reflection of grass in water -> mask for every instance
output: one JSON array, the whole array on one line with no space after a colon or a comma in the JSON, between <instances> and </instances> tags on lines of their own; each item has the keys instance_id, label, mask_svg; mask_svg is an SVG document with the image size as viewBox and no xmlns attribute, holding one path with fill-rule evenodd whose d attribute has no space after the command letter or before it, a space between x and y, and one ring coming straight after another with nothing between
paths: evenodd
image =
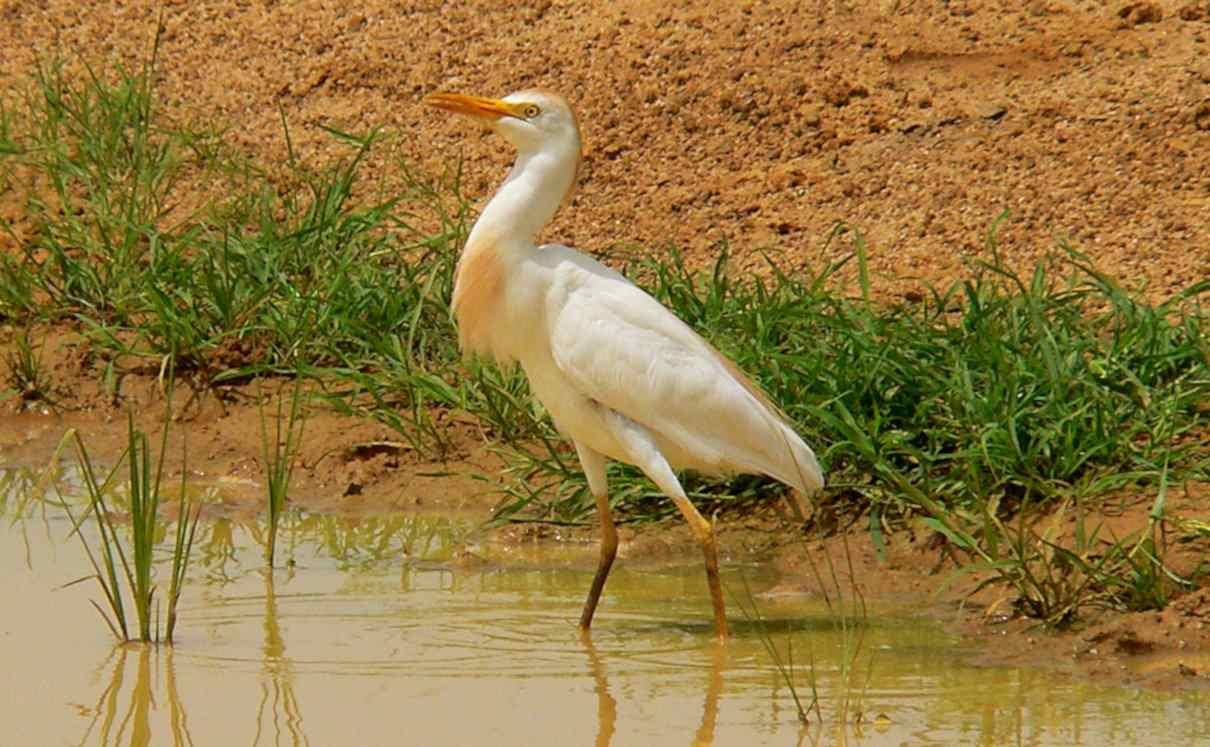
<instances>
[{"instance_id":1,"label":"reflection of grass in water","mask_svg":"<svg viewBox=\"0 0 1210 747\"><path fill-rule=\"evenodd\" d=\"M811 693L811 701L805 704L798 691L795 674L793 657L792 640L787 635L787 653L784 659L774 641L767 622L757 606L746 576L743 576L744 598L739 598L732 594L733 599L747 620L752 623L757 636L781 678L790 692L799 720L804 724L810 724L810 712L815 711L817 718L821 720L818 692L812 657L809 682Z\"/></svg>"},{"instance_id":2,"label":"reflection of grass in water","mask_svg":"<svg viewBox=\"0 0 1210 747\"><path fill-rule=\"evenodd\" d=\"M0 469L0 516L8 516L10 527L19 527L25 550L25 562L27 568L32 568L32 556L28 530L26 522L36 511L40 512L47 540L53 542L47 511L47 501L43 500L52 481L57 482L62 476L60 470L56 466L41 473L29 468L12 468Z\"/></svg>"},{"instance_id":3,"label":"reflection of grass in water","mask_svg":"<svg viewBox=\"0 0 1210 747\"><path fill-rule=\"evenodd\" d=\"M173 648L131 644L114 648L100 668L110 673L94 706L81 709L91 717L79 744L95 743L106 745L194 744L185 707L178 684ZM293 687L293 678L279 622L273 574L265 572L264 648L264 678L262 682L262 697L256 709L256 729L253 744L260 744L264 725L269 722L276 731L270 742L277 745L288 734L287 744L305 745L310 743L302 728L301 708ZM154 739L153 719L158 709L161 682L168 705L171 740ZM133 680L128 671L134 657Z\"/></svg>"},{"instance_id":4,"label":"reflection of grass in water","mask_svg":"<svg viewBox=\"0 0 1210 747\"><path fill-rule=\"evenodd\" d=\"M293 745L306 745L310 743L302 728L301 709L293 687L294 678L289 660L285 655L285 642L280 629L273 571L266 569L263 573L266 605L263 623L265 635L263 650L264 656L264 677L261 683L262 697L258 706L256 728L253 744L260 744L266 706L272 701L272 723L276 731L274 744L279 743L282 736L278 715L283 715Z\"/></svg>"},{"instance_id":5,"label":"reflection of grass in water","mask_svg":"<svg viewBox=\"0 0 1210 747\"><path fill-rule=\"evenodd\" d=\"M162 677L169 709L172 745L193 745L193 739L189 732L187 715L177 685L175 664L172 647L161 649L145 645L117 646L101 667L112 666L108 682L92 708L86 710L92 717L79 744L90 743L90 737L97 731L97 743L104 745L152 745L151 715L158 707L156 698L157 682ZM129 702L121 712L123 691L126 685L128 657L137 656L134 681L130 683Z\"/></svg>"},{"instance_id":6,"label":"reflection of grass in water","mask_svg":"<svg viewBox=\"0 0 1210 747\"><path fill-rule=\"evenodd\" d=\"M342 569L366 569L396 565L403 557L405 569L409 562L444 561L451 557L460 540L470 529L457 520L399 513L378 515L338 515L300 512L281 526L281 541L289 543L293 555L332 559ZM241 577L245 569L241 553L243 548L261 546L266 540L266 531L261 523L254 521L245 522L220 517L204 523L199 532L196 544L199 565L208 570L211 581L229 582ZM240 535L251 542L243 542Z\"/></svg>"},{"instance_id":7,"label":"reflection of grass in water","mask_svg":"<svg viewBox=\"0 0 1210 747\"><path fill-rule=\"evenodd\" d=\"M206 523L197 542L199 565L209 570L211 579L226 582L234 581L236 576L228 571L229 564L238 564L238 551L234 535L235 522L228 518L216 518Z\"/></svg>"},{"instance_id":8,"label":"reflection of grass in water","mask_svg":"<svg viewBox=\"0 0 1210 747\"><path fill-rule=\"evenodd\" d=\"M345 567L366 567L384 563L395 564L402 555L405 562L412 560L444 560L450 557L459 535L456 522L448 519L436 519L406 514L389 514L378 516L345 516L321 514L304 514L290 526L291 541L301 546L308 544Z\"/></svg>"}]
</instances>

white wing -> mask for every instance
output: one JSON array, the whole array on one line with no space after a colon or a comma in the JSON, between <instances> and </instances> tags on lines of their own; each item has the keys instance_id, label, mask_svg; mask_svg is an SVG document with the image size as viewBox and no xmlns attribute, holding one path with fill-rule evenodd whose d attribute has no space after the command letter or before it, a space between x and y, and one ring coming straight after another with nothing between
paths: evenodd
<instances>
[{"instance_id":1,"label":"white wing","mask_svg":"<svg viewBox=\"0 0 1210 747\"><path fill-rule=\"evenodd\" d=\"M676 452L665 455L673 465L711 472L754 472L767 474L810 495L822 486L822 475L815 456L758 389L742 373L680 319L623 276L565 247L548 247L543 250L559 254L547 309L552 355L557 366L583 395L645 426Z\"/></svg>"}]
</instances>

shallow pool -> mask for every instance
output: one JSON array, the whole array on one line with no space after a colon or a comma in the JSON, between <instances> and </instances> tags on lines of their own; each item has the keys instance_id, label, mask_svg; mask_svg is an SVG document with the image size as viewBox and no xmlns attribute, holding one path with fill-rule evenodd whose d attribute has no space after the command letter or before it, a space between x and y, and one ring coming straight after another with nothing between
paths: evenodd
<instances>
[{"instance_id":1,"label":"shallow pool","mask_svg":"<svg viewBox=\"0 0 1210 747\"><path fill-rule=\"evenodd\" d=\"M1101 686L1038 670L975 667L966 663L970 650L930 618L901 607L871 605L867 620L841 625L838 613L815 598L763 595L775 580L757 566L728 566L724 579L731 595L756 602L763 624L731 603L734 638L726 647L714 643L703 576L695 559L659 565L618 562L589 639L579 636L575 622L596 561L592 545L496 545L467 518L418 515L291 515L278 540L279 553L292 564L269 574L261 568L262 528L217 517L201 526L175 647L118 646L88 600L100 598L92 582L61 588L91 571L62 509L17 497L10 478L0 517L0 655L8 685L0 710L0 745L550 745L969 744L1092 745L1115 744L1190 745L1210 734L1210 704L1201 693L1161 693ZM819 693L811 727L800 724L792 695L761 637L794 662L793 682L804 705Z\"/></svg>"}]
</instances>

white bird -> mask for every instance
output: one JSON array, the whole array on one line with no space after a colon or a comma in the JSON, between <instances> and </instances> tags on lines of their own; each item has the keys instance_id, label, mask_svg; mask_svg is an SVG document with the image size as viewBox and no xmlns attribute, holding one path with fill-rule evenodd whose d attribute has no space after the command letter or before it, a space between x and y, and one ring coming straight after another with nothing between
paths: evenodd
<instances>
[{"instance_id":1,"label":"white bird","mask_svg":"<svg viewBox=\"0 0 1210 747\"><path fill-rule=\"evenodd\" d=\"M823 474L815 456L775 405L731 362L681 320L621 274L564 245L536 245L536 238L573 191L581 161L581 136L576 118L564 97L545 91L527 90L496 99L437 92L424 100L433 107L481 119L516 148L518 156L509 174L473 226L458 262L452 304L463 352L494 358L499 364L519 363L559 431L573 441L599 514L602 536L599 565L582 612L580 627L588 630L616 553L618 541L607 494L607 458L637 466L675 503L702 547L718 637L725 640L728 631L713 528L688 499L674 470L690 469L709 474L762 473L795 488L805 513L806 498L823 487Z\"/></svg>"}]
</instances>

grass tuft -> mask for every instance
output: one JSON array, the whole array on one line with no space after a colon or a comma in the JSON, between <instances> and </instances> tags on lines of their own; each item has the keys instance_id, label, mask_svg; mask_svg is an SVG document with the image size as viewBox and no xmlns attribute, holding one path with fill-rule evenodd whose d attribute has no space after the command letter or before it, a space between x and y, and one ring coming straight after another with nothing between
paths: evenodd
<instances>
[{"instance_id":1,"label":"grass tuft","mask_svg":"<svg viewBox=\"0 0 1210 747\"><path fill-rule=\"evenodd\" d=\"M55 456L70 442L74 445L89 500L88 512L77 520L71 511L69 502L60 493L60 501L72 520L74 532L80 539L106 602L105 608L92 602L118 641L173 642L178 619L177 608L187 572L200 509L189 500L183 472L169 578L166 625L161 632L157 596L160 587L153 581L154 553L161 531L159 508L162 501L161 482L169 419L165 419L164 434L158 458L152 455L148 435L134 427L133 415L128 415L127 447L118 464L101 480L79 432L71 430L64 437ZM124 459L128 467L125 496L128 502L129 540L122 539L108 496L114 486ZM95 518L100 539L96 553L85 538L79 524L90 514ZM137 633L128 621L126 597L132 604Z\"/></svg>"},{"instance_id":2,"label":"grass tuft","mask_svg":"<svg viewBox=\"0 0 1210 747\"><path fill-rule=\"evenodd\" d=\"M16 332L13 339L13 349L4 355L7 370L7 384L21 399L27 402L40 401L53 403L51 385L43 365L43 356L45 341L39 343L30 340L30 329L25 328Z\"/></svg>"}]
</instances>

